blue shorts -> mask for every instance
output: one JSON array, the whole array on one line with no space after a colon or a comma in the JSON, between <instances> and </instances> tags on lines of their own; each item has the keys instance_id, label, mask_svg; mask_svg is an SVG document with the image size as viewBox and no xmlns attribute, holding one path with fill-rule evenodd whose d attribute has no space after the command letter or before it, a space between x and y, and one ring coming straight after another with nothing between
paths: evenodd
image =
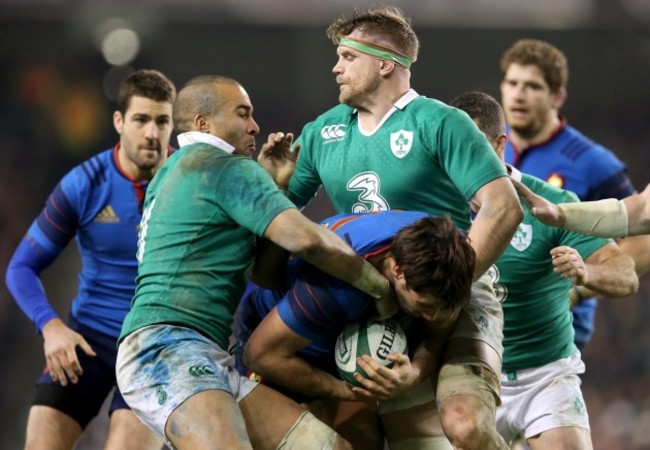
<instances>
[{"instance_id":1,"label":"blue shorts","mask_svg":"<svg viewBox=\"0 0 650 450\"><path fill-rule=\"evenodd\" d=\"M117 351L117 339L80 324L70 317L67 325L73 330L82 335L95 352L95 357L86 355L81 349L77 348L77 355L83 371L77 384L68 383L66 387L52 380L47 368L37 381L37 389L33 405L49 406L70 416L84 429L97 414L106 398L116 385L115 366ZM117 387L114 392L110 407L110 413L117 409L129 409Z\"/></svg>"},{"instance_id":2,"label":"blue shorts","mask_svg":"<svg viewBox=\"0 0 650 450\"><path fill-rule=\"evenodd\" d=\"M573 325L575 332L575 336L574 341L577 347L582 350L590 340L594 332L594 325L596 310L597 300L593 298L584 300L584 301L572 308L573 320Z\"/></svg>"}]
</instances>

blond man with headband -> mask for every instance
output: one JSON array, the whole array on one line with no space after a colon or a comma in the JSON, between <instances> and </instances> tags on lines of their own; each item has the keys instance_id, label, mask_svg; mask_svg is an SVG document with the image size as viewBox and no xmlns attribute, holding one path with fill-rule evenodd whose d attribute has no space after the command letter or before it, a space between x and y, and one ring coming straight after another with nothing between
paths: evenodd
<instances>
[{"instance_id":1,"label":"blond man with headband","mask_svg":"<svg viewBox=\"0 0 650 450\"><path fill-rule=\"evenodd\" d=\"M418 57L419 41L408 19L399 9L388 7L355 12L350 18L342 17L330 25L326 33L337 46L338 61L332 69L339 87L339 105L326 112L304 128L295 146L301 148L301 155L288 190L289 197L298 205L305 205L322 185L329 195L337 212L371 212L395 209L424 211L434 215L448 215L457 227L467 230L476 255L472 299L450 331L451 336L440 369L440 362L419 379L419 384L399 398L380 406L389 444L393 448L450 449L445 434L456 448L491 450L507 447L495 428L495 409L499 401L499 380L502 346L502 310L484 273L506 247L522 217L521 207L503 166L481 133L467 115L438 101L421 96L410 87L410 69ZM469 221L470 200L481 208L471 229ZM380 377L370 380L378 385L391 382ZM439 407L441 422L435 413Z\"/></svg>"}]
</instances>

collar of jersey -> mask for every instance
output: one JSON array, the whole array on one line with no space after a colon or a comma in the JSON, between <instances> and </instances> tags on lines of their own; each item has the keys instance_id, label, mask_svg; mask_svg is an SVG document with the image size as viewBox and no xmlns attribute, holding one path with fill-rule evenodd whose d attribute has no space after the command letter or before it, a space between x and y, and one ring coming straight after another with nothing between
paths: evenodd
<instances>
[{"instance_id":1,"label":"collar of jersey","mask_svg":"<svg viewBox=\"0 0 650 450\"><path fill-rule=\"evenodd\" d=\"M233 153L235 149L232 145L228 144L227 142L216 136L206 133L194 131L179 134L177 138L180 147L182 147L197 143L205 143L216 147L224 151L229 154Z\"/></svg>"},{"instance_id":2,"label":"collar of jersey","mask_svg":"<svg viewBox=\"0 0 650 450\"><path fill-rule=\"evenodd\" d=\"M360 121L357 125L360 133L365 136L370 136L374 134L388 119L397 109L402 110L412 101L416 99L419 95L415 90L411 89L394 103L393 107L386 113L382 119L372 131L368 132L364 130L361 126ZM358 112L355 108L354 113L358 115Z\"/></svg>"},{"instance_id":3,"label":"collar of jersey","mask_svg":"<svg viewBox=\"0 0 650 450\"><path fill-rule=\"evenodd\" d=\"M415 90L411 89L409 89L409 91L405 94L396 102L395 102L394 106L399 109L402 110L411 102L416 99L419 95Z\"/></svg>"},{"instance_id":4,"label":"collar of jersey","mask_svg":"<svg viewBox=\"0 0 650 450\"><path fill-rule=\"evenodd\" d=\"M511 165L506 163L506 167L509 174L510 178L516 181L521 182L522 178L522 173L518 169Z\"/></svg>"}]
</instances>

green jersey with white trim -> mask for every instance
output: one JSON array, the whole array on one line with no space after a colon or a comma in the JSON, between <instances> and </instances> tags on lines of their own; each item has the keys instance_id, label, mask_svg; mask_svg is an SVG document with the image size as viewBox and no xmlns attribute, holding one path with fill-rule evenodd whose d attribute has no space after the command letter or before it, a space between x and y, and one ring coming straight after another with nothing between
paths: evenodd
<instances>
[{"instance_id":1,"label":"green jersey with white trim","mask_svg":"<svg viewBox=\"0 0 650 450\"><path fill-rule=\"evenodd\" d=\"M359 127L357 111L345 105L338 105L305 126L296 143L302 146L296 169L289 186L289 198L300 206L306 205L322 184L338 213L380 211L394 209L423 211L440 216L448 214L457 227L468 229L470 222L469 200L485 184L499 177L507 176L503 164L498 158L485 137L466 113L441 102L421 96L412 90L399 100L374 131L366 132Z\"/></svg>"},{"instance_id":2,"label":"green jersey with white trim","mask_svg":"<svg viewBox=\"0 0 650 450\"><path fill-rule=\"evenodd\" d=\"M545 225L533 217L528 209L524 206L524 218L506 250L490 270L497 287L497 298L502 302L504 313L504 339L503 372L509 372L538 367L569 356L576 350L572 317L569 307L569 293L571 281L554 272L550 250L559 246L568 246L576 249L584 260L611 240L587 236ZM579 201L573 193L558 189L537 178L515 171L516 176L521 175L523 184L537 194L555 203Z\"/></svg>"},{"instance_id":3,"label":"green jersey with white trim","mask_svg":"<svg viewBox=\"0 0 650 450\"><path fill-rule=\"evenodd\" d=\"M147 190L138 245L139 272L136 291L131 310L125 319L120 339L140 328L152 324L167 323L191 328L211 338L223 348L227 349L231 328L232 317L245 288L246 281L245 272L253 261L254 235L262 236L270 222L283 210L295 207L276 186L270 176L258 163L247 157L229 154L211 145L199 143L182 147L170 157L157 173Z\"/></svg>"}]
</instances>

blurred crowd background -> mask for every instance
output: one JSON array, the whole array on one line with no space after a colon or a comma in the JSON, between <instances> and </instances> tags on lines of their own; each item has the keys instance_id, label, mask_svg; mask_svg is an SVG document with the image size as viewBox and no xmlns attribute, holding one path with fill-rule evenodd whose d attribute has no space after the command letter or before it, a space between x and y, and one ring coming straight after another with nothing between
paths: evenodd
<instances>
[{"instance_id":1,"label":"blurred crowd background","mask_svg":"<svg viewBox=\"0 0 650 450\"><path fill-rule=\"evenodd\" d=\"M263 142L270 131L300 132L302 125L338 102L332 69L336 52L323 30L337 16L377 2L342 0L131 0L127 1L61 0L0 0L0 272L3 276L10 256L57 181L74 165L117 142L111 120L117 83L135 68L156 68L166 73L179 87L191 77L203 74L223 74L239 80L251 95ZM569 98L563 111L571 124L614 151L626 164L638 190L650 182L650 1L644 0L401 0L392 2L411 16L421 41L420 57L413 67L413 85L420 94L446 101L467 90L482 90L499 99L501 53L518 38L541 38L564 50L570 62ZM650 391L650 277L644 277L636 297L600 301L596 335L583 355L588 368L582 384L590 413L595 449L606 450L650 449ZM0 449L20 449L34 382L43 365L42 340L14 302L3 283L0 287ZM75 292L79 262L75 247L71 245L42 278L50 299L64 317ZM322 195L307 211L315 220L331 212ZM79 448L101 448L101 422Z\"/></svg>"}]
</instances>

